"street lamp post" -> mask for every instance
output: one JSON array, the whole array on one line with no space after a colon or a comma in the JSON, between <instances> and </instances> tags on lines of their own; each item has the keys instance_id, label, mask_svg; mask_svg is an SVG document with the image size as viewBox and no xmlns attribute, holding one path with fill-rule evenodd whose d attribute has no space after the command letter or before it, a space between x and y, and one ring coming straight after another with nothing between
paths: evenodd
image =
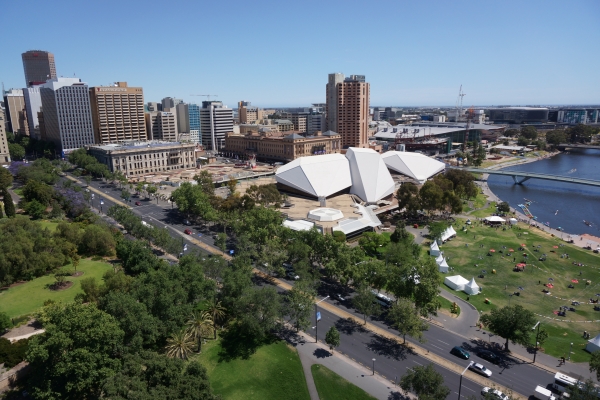
<instances>
[{"instance_id":1,"label":"street lamp post","mask_svg":"<svg viewBox=\"0 0 600 400\"><path fill-rule=\"evenodd\" d=\"M321 302L325 300L330 297L329 295L315 303L315 318L316 322L315 327L315 343L319 342L318 341L318 323L320 318L319 317L317 309L317 305Z\"/></svg>"},{"instance_id":2,"label":"street lamp post","mask_svg":"<svg viewBox=\"0 0 600 400\"><path fill-rule=\"evenodd\" d=\"M374 358L372 359L373 365L373 369L372 367L373 375L374 377L375 371L375 363L376 359Z\"/></svg>"},{"instance_id":3,"label":"street lamp post","mask_svg":"<svg viewBox=\"0 0 600 400\"><path fill-rule=\"evenodd\" d=\"M462 379L464 374L467 370L474 362L472 360L469 364L463 371L460 375L459 389L458 394L458 400L460 400L461 396L462 383Z\"/></svg>"},{"instance_id":4,"label":"street lamp post","mask_svg":"<svg viewBox=\"0 0 600 400\"><path fill-rule=\"evenodd\" d=\"M536 359L538 348L539 341L538 343L539 336L540 322L538 321L531 330L535 330L537 326L537 331L535 339L536 346L534 350L534 355L533 362L534 364Z\"/></svg>"},{"instance_id":5,"label":"street lamp post","mask_svg":"<svg viewBox=\"0 0 600 400\"><path fill-rule=\"evenodd\" d=\"M570 349L568 358L569 362L571 358L571 353L573 344L571 341L570 345Z\"/></svg>"}]
</instances>

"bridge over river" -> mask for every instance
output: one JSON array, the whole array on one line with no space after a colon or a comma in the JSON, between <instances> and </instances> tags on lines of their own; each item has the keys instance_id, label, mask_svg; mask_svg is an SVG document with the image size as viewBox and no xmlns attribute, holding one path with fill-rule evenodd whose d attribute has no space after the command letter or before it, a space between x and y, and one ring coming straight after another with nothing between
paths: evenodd
<instances>
[{"instance_id":1,"label":"bridge over river","mask_svg":"<svg viewBox=\"0 0 600 400\"><path fill-rule=\"evenodd\" d=\"M511 176L516 184L521 184L530 179L538 179L572 183L600 187L600 181L596 180L584 179L564 176L527 172L513 171L493 170L482 168L458 167L450 167L455 169L459 169L474 173L479 173L497 175Z\"/></svg>"},{"instance_id":2,"label":"bridge over river","mask_svg":"<svg viewBox=\"0 0 600 400\"><path fill-rule=\"evenodd\" d=\"M562 143L558 145L556 145L557 148L562 150L567 149L600 149L600 145L582 144L574 144Z\"/></svg>"}]
</instances>

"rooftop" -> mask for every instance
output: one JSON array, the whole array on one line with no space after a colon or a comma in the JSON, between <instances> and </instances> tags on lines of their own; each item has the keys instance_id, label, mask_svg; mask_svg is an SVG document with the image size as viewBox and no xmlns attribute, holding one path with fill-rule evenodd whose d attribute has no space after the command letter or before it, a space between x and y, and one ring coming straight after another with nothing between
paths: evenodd
<instances>
[{"instance_id":1,"label":"rooftop","mask_svg":"<svg viewBox=\"0 0 600 400\"><path fill-rule=\"evenodd\" d=\"M106 151L114 151L131 149L142 148L174 147L177 147L187 145L195 145L191 143L189 144L178 142L154 141L142 141L138 142L124 143L119 143L103 145L94 145L89 147Z\"/></svg>"}]
</instances>

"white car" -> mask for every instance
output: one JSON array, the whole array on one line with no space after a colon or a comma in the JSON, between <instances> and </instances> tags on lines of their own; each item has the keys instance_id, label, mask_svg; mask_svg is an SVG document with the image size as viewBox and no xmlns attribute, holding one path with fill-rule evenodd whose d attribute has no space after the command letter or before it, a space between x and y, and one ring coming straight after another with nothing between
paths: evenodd
<instances>
[{"instance_id":1,"label":"white car","mask_svg":"<svg viewBox=\"0 0 600 400\"><path fill-rule=\"evenodd\" d=\"M496 389L492 389L488 387L484 387L481 392L482 395L487 395L490 397L495 398L499 400L509 400L509 397L505 395L500 391Z\"/></svg>"},{"instance_id":2,"label":"white car","mask_svg":"<svg viewBox=\"0 0 600 400\"><path fill-rule=\"evenodd\" d=\"M344 301L346 300L345 297L338 293L336 293L333 297L339 301Z\"/></svg>"},{"instance_id":3,"label":"white car","mask_svg":"<svg viewBox=\"0 0 600 400\"><path fill-rule=\"evenodd\" d=\"M474 363L469 366L469 369L473 370L474 372L478 373L487 377L491 377L492 373L491 371L481 364L477 363Z\"/></svg>"}]
</instances>

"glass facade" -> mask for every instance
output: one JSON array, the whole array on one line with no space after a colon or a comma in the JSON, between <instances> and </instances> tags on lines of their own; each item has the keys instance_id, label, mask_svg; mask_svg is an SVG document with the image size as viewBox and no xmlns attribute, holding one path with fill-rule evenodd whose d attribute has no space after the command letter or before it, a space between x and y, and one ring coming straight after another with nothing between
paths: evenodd
<instances>
[{"instance_id":1,"label":"glass facade","mask_svg":"<svg viewBox=\"0 0 600 400\"><path fill-rule=\"evenodd\" d=\"M199 131L200 129L200 108L198 105L194 104L189 104L188 106L189 118L189 126L190 130L195 130Z\"/></svg>"}]
</instances>

